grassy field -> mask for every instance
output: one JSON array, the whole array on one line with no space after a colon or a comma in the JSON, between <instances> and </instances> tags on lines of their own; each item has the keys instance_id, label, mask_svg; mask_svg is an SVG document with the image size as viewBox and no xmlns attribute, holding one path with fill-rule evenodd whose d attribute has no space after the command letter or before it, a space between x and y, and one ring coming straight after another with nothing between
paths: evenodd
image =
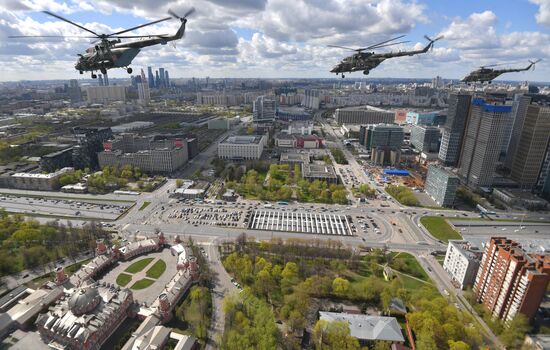
<instances>
[{"instance_id":1,"label":"grassy field","mask_svg":"<svg viewBox=\"0 0 550 350\"><path fill-rule=\"evenodd\" d=\"M124 287L131 281L132 277L131 275L123 273L122 273L117 276L116 283L121 286Z\"/></svg>"},{"instance_id":2,"label":"grassy field","mask_svg":"<svg viewBox=\"0 0 550 350\"><path fill-rule=\"evenodd\" d=\"M425 270L421 266L414 256L408 253L401 253L391 253L392 257L392 262L390 263L390 267L403 273L413 276L429 283L430 279Z\"/></svg>"},{"instance_id":3,"label":"grassy field","mask_svg":"<svg viewBox=\"0 0 550 350\"><path fill-rule=\"evenodd\" d=\"M145 278L143 279L142 279L133 284L130 288L134 290L137 290L144 289L152 285L155 281L151 279Z\"/></svg>"},{"instance_id":4,"label":"grassy field","mask_svg":"<svg viewBox=\"0 0 550 350\"><path fill-rule=\"evenodd\" d=\"M166 264L164 260L160 259L153 266L147 270L146 275L147 277L155 279L159 278L164 272L166 269Z\"/></svg>"},{"instance_id":5,"label":"grassy field","mask_svg":"<svg viewBox=\"0 0 550 350\"><path fill-rule=\"evenodd\" d=\"M148 207L151 203L150 201L144 201L140 208L139 207L139 211L143 210Z\"/></svg>"},{"instance_id":6,"label":"grassy field","mask_svg":"<svg viewBox=\"0 0 550 350\"><path fill-rule=\"evenodd\" d=\"M420 219L420 221L425 228L429 231L431 235L440 240L446 242L451 239L462 239L462 236L455 230L446 222L446 218L442 217L430 216L425 216Z\"/></svg>"},{"instance_id":7,"label":"grassy field","mask_svg":"<svg viewBox=\"0 0 550 350\"><path fill-rule=\"evenodd\" d=\"M131 273L133 274L141 271L155 259L153 258L147 258L136 261L127 268L125 270L126 272Z\"/></svg>"}]
</instances>

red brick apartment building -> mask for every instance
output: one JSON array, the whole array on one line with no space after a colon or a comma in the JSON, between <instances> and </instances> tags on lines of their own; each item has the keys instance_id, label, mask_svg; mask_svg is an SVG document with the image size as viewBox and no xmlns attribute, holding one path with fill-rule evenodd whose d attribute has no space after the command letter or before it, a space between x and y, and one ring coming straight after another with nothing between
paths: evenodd
<instances>
[{"instance_id":1,"label":"red brick apartment building","mask_svg":"<svg viewBox=\"0 0 550 350\"><path fill-rule=\"evenodd\" d=\"M508 322L519 312L525 315L532 321L540 305L550 278L550 255L527 254L518 242L501 237L492 237L484 253L480 267L478 271L473 289L478 300L491 312L494 317Z\"/></svg>"}]
</instances>

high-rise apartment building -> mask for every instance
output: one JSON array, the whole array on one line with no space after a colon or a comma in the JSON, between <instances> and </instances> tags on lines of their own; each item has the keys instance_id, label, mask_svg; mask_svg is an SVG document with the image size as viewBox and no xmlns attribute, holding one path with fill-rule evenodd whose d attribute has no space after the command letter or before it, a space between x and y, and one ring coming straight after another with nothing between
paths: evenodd
<instances>
[{"instance_id":1,"label":"high-rise apartment building","mask_svg":"<svg viewBox=\"0 0 550 350\"><path fill-rule=\"evenodd\" d=\"M505 162L504 164L507 169L511 169L523 127L524 122L527 111L527 108L530 104L532 100L530 96L526 95L518 94L514 96L514 100L512 106L512 117L514 121L512 129L510 134L510 138L507 146Z\"/></svg>"},{"instance_id":2,"label":"high-rise apartment building","mask_svg":"<svg viewBox=\"0 0 550 350\"><path fill-rule=\"evenodd\" d=\"M321 100L321 93L319 90L307 89L304 92L304 99L302 103L304 107L309 108L315 110L319 109Z\"/></svg>"},{"instance_id":3,"label":"high-rise apartment building","mask_svg":"<svg viewBox=\"0 0 550 350\"><path fill-rule=\"evenodd\" d=\"M472 102L464 136L462 151L459 163L459 169L458 174L468 186L476 187L491 186L493 183L494 175L502 150L502 140L506 137L506 133L510 128L512 122L510 105L496 104L487 103L484 99L478 98L474 98Z\"/></svg>"},{"instance_id":4,"label":"high-rise apartment building","mask_svg":"<svg viewBox=\"0 0 550 350\"><path fill-rule=\"evenodd\" d=\"M274 121L275 117L275 113L276 105L275 100L268 98L265 96L259 96L253 103L253 122L269 122Z\"/></svg>"},{"instance_id":5,"label":"high-rise apartment building","mask_svg":"<svg viewBox=\"0 0 550 350\"><path fill-rule=\"evenodd\" d=\"M493 317L509 322L518 313L522 313L530 319L534 317L545 294L550 277L550 255L543 255L527 254L517 242L501 237L492 237L486 248L476 277L473 289L477 299L489 310Z\"/></svg>"},{"instance_id":6,"label":"high-rise apartment building","mask_svg":"<svg viewBox=\"0 0 550 350\"><path fill-rule=\"evenodd\" d=\"M427 153L438 152L439 148L440 131L437 127L433 127L414 125L411 130L411 135L410 142L418 151Z\"/></svg>"},{"instance_id":7,"label":"high-rise apartment building","mask_svg":"<svg viewBox=\"0 0 550 350\"><path fill-rule=\"evenodd\" d=\"M550 136L550 106L543 106L531 104L527 107L521 132L517 144L511 169L511 176L522 188L531 189L537 184L543 163L545 157Z\"/></svg>"},{"instance_id":8,"label":"high-rise apartment building","mask_svg":"<svg viewBox=\"0 0 550 350\"><path fill-rule=\"evenodd\" d=\"M458 163L463 140L464 131L467 121L472 97L468 94L453 93L449 97L449 105L446 123L442 135L439 153L439 160L446 166L456 166Z\"/></svg>"},{"instance_id":9,"label":"high-rise apartment building","mask_svg":"<svg viewBox=\"0 0 550 350\"><path fill-rule=\"evenodd\" d=\"M443 269L448 272L452 279L459 284L461 289L473 285L479 266L479 261L480 251L473 248L468 241L454 240L449 240L444 262L443 265Z\"/></svg>"}]
</instances>

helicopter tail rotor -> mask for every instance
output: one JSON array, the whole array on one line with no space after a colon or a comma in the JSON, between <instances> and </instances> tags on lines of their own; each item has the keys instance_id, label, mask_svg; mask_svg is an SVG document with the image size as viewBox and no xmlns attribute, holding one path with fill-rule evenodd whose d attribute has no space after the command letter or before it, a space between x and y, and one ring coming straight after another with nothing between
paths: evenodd
<instances>
[{"instance_id":1,"label":"helicopter tail rotor","mask_svg":"<svg viewBox=\"0 0 550 350\"><path fill-rule=\"evenodd\" d=\"M424 38L429 41L430 49L431 50L433 50L433 47L435 42L441 40L445 36L441 35L433 39L429 37L426 35L424 35Z\"/></svg>"},{"instance_id":2,"label":"helicopter tail rotor","mask_svg":"<svg viewBox=\"0 0 550 350\"><path fill-rule=\"evenodd\" d=\"M533 61L529 60L528 60L530 63L533 71L535 70L535 66L539 61L540 63L541 59L538 59Z\"/></svg>"},{"instance_id":3,"label":"helicopter tail rotor","mask_svg":"<svg viewBox=\"0 0 550 350\"><path fill-rule=\"evenodd\" d=\"M196 11L194 7L192 7L182 16L181 17L172 10L170 8L168 11L169 14L173 17L180 20L182 22L187 21L187 17Z\"/></svg>"}]
</instances>

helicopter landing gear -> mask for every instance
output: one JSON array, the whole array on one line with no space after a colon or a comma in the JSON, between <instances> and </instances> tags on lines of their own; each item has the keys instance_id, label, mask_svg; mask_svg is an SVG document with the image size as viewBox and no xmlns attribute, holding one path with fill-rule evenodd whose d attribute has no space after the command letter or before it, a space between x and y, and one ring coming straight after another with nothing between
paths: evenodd
<instances>
[{"instance_id":1,"label":"helicopter landing gear","mask_svg":"<svg viewBox=\"0 0 550 350\"><path fill-rule=\"evenodd\" d=\"M130 74L133 72L133 69L129 67L127 69L127 73Z\"/></svg>"},{"instance_id":2,"label":"helicopter landing gear","mask_svg":"<svg viewBox=\"0 0 550 350\"><path fill-rule=\"evenodd\" d=\"M100 69L100 70L103 75L107 74L107 70L103 67L101 68Z\"/></svg>"},{"instance_id":3,"label":"helicopter landing gear","mask_svg":"<svg viewBox=\"0 0 550 350\"><path fill-rule=\"evenodd\" d=\"M92 73L91 76L92 79L96 79L97 77L98 76L94 73Z\"/></svg>"}]
</instances>

